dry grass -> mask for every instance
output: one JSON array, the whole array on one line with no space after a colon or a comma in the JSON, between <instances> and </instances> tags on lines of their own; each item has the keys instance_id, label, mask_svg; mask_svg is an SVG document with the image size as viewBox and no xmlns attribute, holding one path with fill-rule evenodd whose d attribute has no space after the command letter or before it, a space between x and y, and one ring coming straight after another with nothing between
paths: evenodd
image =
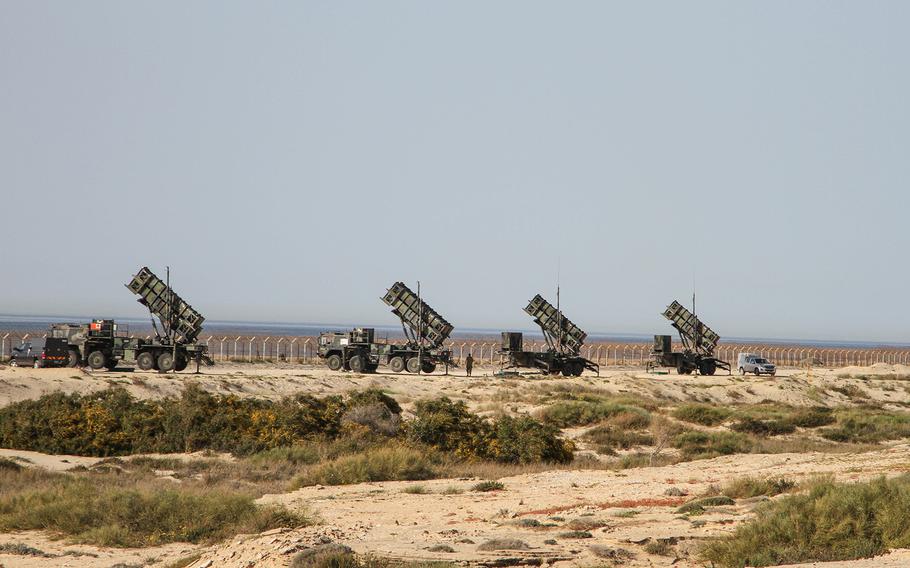
<instances>
[{"instance_id":1,"label":"dry grass","mask_svg":"<svg viewBox=\"0 0 910 568\"><path fill-rule=\"evenodd\" d=\"M31 469L0 472L0 530L48 530L78 542L120 547L148 546L171 542L212 542L243 532L258 532L277 527L306 525L309 521L305 516L277 506L261 507L255 504L253 494L197 483L174 484L125 473L101 474L95 473L60 474Z\"/></svg>"}]
</instances>

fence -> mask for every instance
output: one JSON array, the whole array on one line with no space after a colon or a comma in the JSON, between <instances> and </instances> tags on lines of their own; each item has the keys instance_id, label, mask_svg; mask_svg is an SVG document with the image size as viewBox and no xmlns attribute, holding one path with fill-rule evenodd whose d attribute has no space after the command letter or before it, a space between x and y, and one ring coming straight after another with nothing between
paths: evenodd
<instances>
[{"instance_id":1,"label":"fence","mask_svg":"<svg viewBox=\"0 0 910 568\"><path fill-rule=\"evenodd\" d=\"M838 367L853 365L866 366L878 363L910 364L910 348L867 348L863 349L833 348L799 345L771 345L720 343L715 356L735 364L738 353L747 352L762 356L779 366L799 366L809 362L815 366ZM317 341L316 337L266 336L207 336L199 342L208 346L210 356L217 361L317 363ZM581 355L603 366L645 366L650 359L652 343L593 343L582 347ZM463 340L446 341L446 346L452 350L455 361L460 361L470 353L475 358L475 364L499 365L498 341ZM8 359L13 347L30 340L43 342L46 332L0 332L0 359ZM525 350L543 350L547 347L544 341L525 341ZM682 345L674 345L674 349L682 351Z\"/></svg>"}]
</instances>

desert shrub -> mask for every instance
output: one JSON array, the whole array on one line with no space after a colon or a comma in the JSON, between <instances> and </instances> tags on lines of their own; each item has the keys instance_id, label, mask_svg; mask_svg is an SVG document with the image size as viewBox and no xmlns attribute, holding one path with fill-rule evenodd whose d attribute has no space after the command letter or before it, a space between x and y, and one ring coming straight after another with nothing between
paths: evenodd
<instances>
[{"instance_id":1,"label":"desert shrub","mask_svg":"<svg viewBox=\"0 0 910 568\"><path fill-rule=\"evenodd\" d=\"M380 433L386 436L395 436L399 431L401 424L400 414L392 413L386 405L379 403L371 403L357 406L349 409L343 414L342 418L343 424L356 424L364 427L374 432Z\"/></svg>"},{"instance_id":2,"label":"desert shrub","mask_svg":"<svg viewBox=\"0 0 910 568\"><path fill-rule=\"evenodd\" d=\"M367 482L402 480L410 481L431 479L436 476L434 457L425 450L399 445L388 445L357 454L342 456L331 461L311 466L293 480L292 487L296 488L314 485L340 485Z\"/></svg>"},{"instance_id":3,"label":"desert shrub","mask_svg":"<svg viewBox=\"0 0 910 568\"><path fill-rule=\"evenodd\" d=\"M839 484L826 481L815 484L807 493L790 496L770 502L756 509L756 519L739 527L732 535L710 543L701 551L705 560L727 567L760 566L821 561L847 560L872 557L893 548L910 547L910 517L906 513L910 505L910 477L906 476L890 480L883 478L866 483Z\"/></svg>"},{"instance_id":4,"label":"desert shrub","mask_svg":"<svg viewBox=\"0 0 910 568\"><path fill-rule=\"evenodd\" d=\"M282 526L299 526L309 523L305 517L276 506L261 507L255 504L252 495L215 488L180 486L140 480L124 475L111 476L62 474L25 470L0 474L0 531L46 530L66 536L77 542L120 547L151 546L171 542L211 542L242 532L258 532Z\"/></svg>"},{"instance_id":5,"label":"desert shrub","mask_svg":"<svg viewBox=\"0 0 910 568\"><path fill-rule=\"evenodd\" d=\"M821 434L824 438L838 442L863 443L878 443L882 441L906 438L910 436L910 413L900 412L887 412L873 407L852 409L838 411L836 415L837 423L832 427L821 430Z\"/></svg>"},{"instance_id":6,"label":"desert shrub","mask_svg":"<svg viewBox=\"0 0 910 568\"><path fill-rule=\"evenodd\" d=\"M785 478L769 478L741 477L733 480L725 485L722 490L722 494L732 499L751 498L761 496L773 496L790 491L796 486L796 483Z\"/></svg>"},{"instance_id":7,"label":"desert shrub","mask_svg":"<svg viewBox=\"0 0 910 568\"><path fill-rule=\"evenodd\" d=\"M712 507L730 505L735 504L734 500L726 496L712 496L690 501L677 508L676 512L682 514L699 514L704 512L706 507Z\"/></svg>"},{"instance_id":8,"label":"desert shrub","mask_svg":"<svg viewBox=\"0 0 910 568\"><path fill-rule=\"evenodd\" d=\"M574 444L560 438L558 429L548 424L543 424L528 416L514 417L502 416L490 422L468 411L465 403L443 398L419 401L415 408L416 419L408 424L409 436L411 440L466 459L484 459L508 463L525 463L542 462L566 463L571 462Z\"/></svg>"},{"instance_id":9,"label":"desert shrub","mask_svg":"<svg viewBox=\"0 0 910 568\"><path fill-rule=\"evenodd\" d=\"M788 416L787 420L792 424L798 427L809 428L815 428L831 424L836 420L830 409L823 407L806 408L796 409Z\"/></svg>"},{"instance_id":10,"label":"desert shrub","mask_svg":"<svg viewBox=\"0 0 910 568\"><path fill-rule=\"evenodd\" d=\"M373 388L357 391L348 392L347 408L355 408L359 406L368 406L376 404L380 404L384 406L393 414L401 414L402 410L397 401L393 398L387 395L379 389Z\"/></svg>"},{"instance_id":11,"label":"desert shrub","mask_svg":"<svg viewBox=\"0 0 910 568\"><path fill-rule=\"evenodd\" d=\"M604 527L608 525L605 521L597 519L585 518L576 518L571 520L566 524L566 528L575 531L589 531Z\"/></svg>"},{"instance_id":12,"label":"desert shrub","mask_svg":"<svg viewBox=\"0 0 910 568\"><path fill-rule=\"evenodd\" d=\"M477 492L486 492L504 490L505 488L504 484L498 481L486 480L478 483L472 486L471 490Z\"/></svg>"},{"instance_id":13,"label":"desert shrub","mask_svg":"<svg viewBox=\"0 0 910 568\"><path fill-rule=\"evenodd\" d=\"M650 415L648 411L639 407L608 400L571 400L558 402L543 409L540 413L540 418L546 423L561 427L579 426L592 424L622 414L627 416L631 414L639 416L638 421L646 426L650 421Z\"/></svg>"},{"instance_id":14,"label":"desert shrub","mask_svg":"<svg viewBox=\"0 0 910 568\"><path fill-rule=\"evenodd\" d=\"M733 431L754 434L760 436L773 436L790 433L794 432L796 427L791 423L785 420L762 420L749 417L744 417L734 422L730 427Z\"/></svg>"},{"instance_id":15,"label":"desert shrub","mask_svg":"<svg viewBox=\"0 0 910 568\"><path fill-rule=\"evenodd\" d=\"M31 556L49 558L54 556L38 549L22 543L4 543L0 545L0 554L7 554L25 556Z\"/></svg>"},{"instance_id":16,"label":"desert shrub","mask_svg":"<svg viewBox=\"0 0 910 568\"><path fill-rule=\"evenodd\" d=\"M725 408L703 404L686 404L673 410L672 415L675 419L707 426L712 426L717 425L723 422L731 415L731 411Z\"/></svg>"},{"instance_id":17,"label":"desert shrub","mask_svg":"<svg viewBox=\"0 0 910 568\"><path fill-rule=\"evenodd\" d=\"M493 424L493 437L490 447L478 456L506 463L534 463L539 462L568 463L573 460L574 442L560 438L558 429L551 425L541 423L527 415L518 417L502 416L496 419Z\"/></svg>"},{"instance_id":18,"label":"desert shrub","mask_svg":"<svg viewBox=\"0 0 910 568\"><path fill-rule=\"evenodd\" d=\"M615 449L628 449L635 446L650 445L654 444L654 438L650 433L631 430L620 427L608 423L596 427L585 433L584 439L594 445L597 451L604 454L610 454L615 453Z\"/></svg>"},{"instance_id":19,"label":"desert shrub","mask_svg":"<svg viewBox=\"0 0 910 568\"><path fill-rule=\"evenodd\" d=\"M480 551L516 550L526 550L530 548L528 544L522 540L511 538L499 538L486 541L476 548Z\"/></svg>"},{"instance_id":20,"label":"desert shrub","mask_svg":"<svg viewBox=\"0 0 910 568\"><path fill-rule=\"evenodd\" d=\"M209 449L245 454L294 443L308 438L337 435L341 427L341 416L344 406L340 397L315 398L307 395L298 395L276 402L210 394L191 384L180 397L151 401L137 400L121 387L84 395L56 393L12 404L0 410L0 446L60 454L103 456L159 452L183 452Z\"/></svg>"},{"instance_id":21,"label":"desert shrub","mask_svg":"<svg viewBox=\"0 0 910 568\"><path fill-rule=\"evenodd\" d=\"M649 554L664 556L673 556L673 547L667 540L661 539L648 542L644 546L644 551Z\"/></svg>"},{"instance_id":22,"label":"desert shrub","mask_svg":"<svg viewBox=\"0 0 910 568\"><path fill-rule=\"evenodd\" d=\"M731 432L712 432L688 431L677 435L673 441L673 446L680 450L684 459L702 459L738 453L748 453L752 445L749 439L742 434Z\"/></svg>"},{"instance_id":23,"label":"desert shrub","mask_svg":"<svg viewBox=\"0 0 910 568\"><path fill-rule=\"evenodd\" d=\"M830 390L839 393L851 400L858 399L864 400L869 399L868 393L858 386L851 384L836 386L830 387Z\"/></svg>"},{"instance_id":24,"label":"desert shrub","mask_svg":"<svg viewBox=\"0 0 910 568\"><path fill-rule=\"evenodd\" d=\"M587 531L579 531L570 531L559 533L558 536L565 539L584 539L593 538L593 534Z\"/></svg>"},{"instance_id":25,"label":"desert shrub","mask_svg":"<svg viewBox=\"0 0 910 568\"><path fill-rule=\"evenodd\" d=\"M13 460L5 457L0 457L0 470L7 470L18 471L22 469L21 465Z\"/></svg>"},{"instance_id":26,"label":"desert shrub","mask_svg":"<svg viewBox=\"0 0 910 568\"><path fill-rule=\"evenodd\" d=\"M411 562L389 559L373 556L356 556L348 547L337 544L326 544L300 552L292 559L291 568L456 568L454 564L446 562L432 561L417 561ZM446 545L441 545L437 551L445 552L454 551Z\"/></svg>"},{"instance_id":27,"label":"desert shrub","mask_svg":"<svg viewBox=\"0 0 910 568\"><path fill-rule=\"evenodd\" d=\"M415 406L416 419L409 423L409 436L412 440L444 452L451 452L463 458L477 457L479 449L488 448L492 440L492 433L482 418L468 411L464 402L455 402L445 397L418 401Z\"/></svg>"}]
</instances>

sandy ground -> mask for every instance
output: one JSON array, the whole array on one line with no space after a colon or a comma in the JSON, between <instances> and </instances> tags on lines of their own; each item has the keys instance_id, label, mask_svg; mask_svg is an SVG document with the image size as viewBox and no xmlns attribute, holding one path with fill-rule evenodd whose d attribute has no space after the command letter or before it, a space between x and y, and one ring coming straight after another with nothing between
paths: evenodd
<instances>
[{"instance_id":1,"label":"sandy ground","mask_svg":"<svg viewBox=\"0 0 910 568\"><path fill-rule=\"evenodd\" d=\"M295 552L325 542L339 542L361 552L397 558L459 561L479 565L591 565L609 563L613 554L626 566L700 566L693 554L704 539L727 533L743 522L762 499L738 501L735 506L720 507L687 521L674 512L687 497L673 496L674 488L693 496L740 476L783 476L797 481L823 473L847 481L901 473L910 468L910 443L879 447L868 453L739 455L667 466L617 471L586 470L550 471L501 479L506 489L485 494L469 491L476 479L373 483L338 487L309 487L291 493L265 496L260 501L305 508L322 521L313 527L243 536L208 548L182 544L137 550L109 549L72 545L39 532L0 535L0 543L25 543L54 556L37 557L0 554L0 566L56 567L164 566L190 554L201 553L193 568L288 566ZM475 369L475 376L354 375L330 372L321 367L236 365L205 369L203 375L126 372L90 373L72 369L0 369L0 406L50 392L92 392L118 383L138 397L151 398L176 395L190 382L216 393L273 398L295 393L329 394L372 386L383 388L407 407L420 398L442 394L465 401L477 411L535 411L535 391L574 385L679 401L742 403L769 400L801 405L844 405L850 399L832 388L855 384L871 399L901 408L910 402L910 367L885 365L840 369L785 369L776 377L654 375L637 368L610 368L595 376L559 380L536 376L504 379L491 376L494 369ZM0 455L24 457L23 463L60 471L78 465L91 465L96 459L0 449ZM829 567L910 566L910 550L864 561L814 564ZM574 519L601 521L605 526L591 531L593 538L579 539L564 537L565 524ZM518 538L530 547L524 550L480 551L478 545L498 538ZM646 554L644 544L662 538L675 545L676 556L665 557ZM422 485L426 494L404 493L405 487ZM441 544L455 552L430 551ZM529 526L532 519L545 526Z\"/></svg>"}]
</instances>

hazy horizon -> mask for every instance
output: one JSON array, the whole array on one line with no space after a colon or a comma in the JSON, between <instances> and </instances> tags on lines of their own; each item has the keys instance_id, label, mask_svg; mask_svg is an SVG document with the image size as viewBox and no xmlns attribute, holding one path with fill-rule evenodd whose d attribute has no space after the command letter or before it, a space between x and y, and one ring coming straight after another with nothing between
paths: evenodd
<instances>
[{"instance_id":1,"label":"hazy horizon","mask_svg":"<svg viewBox=\"0 0 910 568\"><path fill-rule=\"evenodd\" d=\"M903 258L910 164L910 78L905 72L910 4L900 2L692 3L540 2L381 3L85 2L74 4L37 1L0 4L0 178L6 213L0 235L7 252L0 292L0 313L101 314L143 318L147 314L123 285L145 264L161 276L169 264L175 289L210 321L396 323L379 297L397 280L422 287L426 300L457 328L526 329L534 326L522 309L537 292L554 301L558 279L565 315L590 333L671 333L660 312L675 299L688 305L697 289L699 316L721 336L910 343L901 308L910 268Z\"/></svg>"}]
</instances>

